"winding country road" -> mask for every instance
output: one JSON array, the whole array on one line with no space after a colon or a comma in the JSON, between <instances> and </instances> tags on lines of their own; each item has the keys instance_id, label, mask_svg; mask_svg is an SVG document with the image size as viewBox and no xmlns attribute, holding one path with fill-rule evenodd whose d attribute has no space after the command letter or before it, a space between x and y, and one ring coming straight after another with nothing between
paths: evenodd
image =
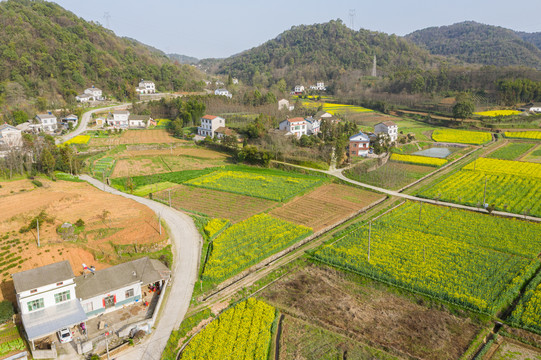
<instances>
[{"instance_id":1,"label":"winding country road","mask_svg":"<svg viewBox=\"0 0 541 360\"><path fill-rule=\"evenodd\" d=\"M170 292L160 310L160 315L150 336L145 342L128 350L115 358L117 360L159 360L172 331L179 327L189 307L194 286L197 276L202 240L192 220L189 216L167 206L152 200L124 193L106 185L101 182L85 174L79 177L101 190L117 195L134 200L150 208L165 221L170 231L171 241L173 245L174 260L170 285Z\"/></svg>"}]
</instances>

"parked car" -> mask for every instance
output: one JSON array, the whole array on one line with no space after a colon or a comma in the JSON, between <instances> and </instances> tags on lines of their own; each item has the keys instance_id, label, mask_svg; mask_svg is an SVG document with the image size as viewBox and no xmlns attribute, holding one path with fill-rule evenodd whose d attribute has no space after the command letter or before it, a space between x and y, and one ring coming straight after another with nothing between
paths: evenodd
<instances>
[{"instance_id":1,"label":"parked car","mask_svg":"<svg viewBox=\"0 0 541 360\"><path fill-rule=\"evenodd\" d=\"M57 332L58 337L60 341L60 343L67 343L72 341L73 339L71 332L69 329L70 328L63 328Z\"/></svg>"}]
</instances>

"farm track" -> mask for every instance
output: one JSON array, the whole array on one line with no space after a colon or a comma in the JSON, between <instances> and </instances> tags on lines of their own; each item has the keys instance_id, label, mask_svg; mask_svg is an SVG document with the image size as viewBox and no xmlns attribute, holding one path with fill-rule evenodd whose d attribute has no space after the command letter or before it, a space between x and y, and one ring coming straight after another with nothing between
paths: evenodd
<instances>
[{"instance_id":1,"label":"farm track","mask_svg":"<svg viewBox=\"0 0 541 360\"><path fill-rule=\"evenodd\" d=\"M140 345L136 346L116 357L117 360L150 359L159 359L173 330L179 327L189 307L194 286L198 271L202 239L191 218L185 214L155 201L121 192L87 175L83 175L79 177L101 190L128 198L147 206L163 219L168 225L173 246L174 260L172 271L170 291L159 310L158 319L149 338Z\"/></svg>"}]
</instances>

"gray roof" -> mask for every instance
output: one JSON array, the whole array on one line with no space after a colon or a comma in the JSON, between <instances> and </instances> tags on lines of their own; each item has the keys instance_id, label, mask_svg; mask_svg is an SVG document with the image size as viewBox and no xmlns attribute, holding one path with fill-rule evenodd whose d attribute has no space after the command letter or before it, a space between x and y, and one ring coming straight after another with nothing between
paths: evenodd
<instances>
[{"instance_id":1,"label":"gray roof","mask_svg":"<svg viewBox=\"0 0 541 360\"><path fill-rule=\"evenodd\" d=\"M51 118L55 118L56 120L56 116L52 114L47 113L45 114L38 114L35 116L41 119L43 119L47 118L47 119Z\"/></svg>"},{"instance_id":2,"label":"gray roof","mask_svg":"<svg viewBox=\"0 0 541 360\"><path fill-rule=\"evenodd\" d=\"M114 111L113 114L125 115L129 115L130 114L129 111L125 110L116 110L118 111Z\"/></svg>"},{"instance_id":3,"label":"gray roof","mask_svg":"<svg viewBox=\"0 0 541 360\"><path fill-rule=\"evenodd\" d=\"M362 132L357 133L359 134L354 135L349 138L350 141L364 141L366 142L370 140L368 136Z\"/></svg>"},{"instance_id":4,"label":"gray roof","mask_svg":"<svg viewBox=\"0 0 541 360\"><path fill-rule=\"evenodd\" d=\"M144 257L139 259L128 262L95 272L94 275L90 274L79 276L75 278L77 297L84 300L133 284L140 283L144 285L150 284L169 277L170 270L164 265L160 261Z\"/></svg>"},{"instance_id":5,"label":"gray roof","mask_svg":"<svg viewBox=\"0 0 541 360\"><path fill-rule=\"evenodd\" d=\"M0 132L7 129L12 130L17 130L21 131L20 130L13 126L8 124L4 124L0 125Z\"/></svg>"},{"instance_id":6,"label":"gray roof","mask_svg":"<svg viewBox=\"0 0 541 360\"><path fill-rule=\"evenodd\" d=\"M65 260L64 261L51 264L32 269L17 273L12 274L13 279L16 292L19 293L37 288L43 286L44 286L75 278L69 261Z\"/></svg>"},{"instance_id":7,"label":"gray roof","mask_svg":"<svg viewBox=\"0 0 541 360\"><path fill-rule=\"evenodd\" d=\"M146 121L150 119L150 116L148 115L131 115L130 113L129 118L129 120L142 120Z\"/></svg>"},{"instance_id":8,"label":"gray roof","mask_svg":"<svg viewBox=\"0 0 541 360\"><path fill-rule=\"evenodd\" d=\"M87 317L78 299L72 299L74 300L67 301L22 315L22 320L26 334L29 340L34 340L54 333L63 328L75 325L87 320Z\"/></svg>"}]
</instances>

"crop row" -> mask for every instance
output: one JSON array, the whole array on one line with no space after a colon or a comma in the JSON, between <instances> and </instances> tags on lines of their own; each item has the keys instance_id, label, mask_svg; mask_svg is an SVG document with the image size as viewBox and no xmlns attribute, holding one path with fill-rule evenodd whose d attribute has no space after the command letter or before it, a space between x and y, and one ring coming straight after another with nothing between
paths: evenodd
<instances>
[{"instance_id":1,"label":"crop row","mask_svg":"<svg viewBox=\"0 0 541 360\"><path fill-rule=\"evenodd\" d=\"M510 318L511 322L521 327L524 327L535 331L541 334L541 274L538 274L527 287L520 301L517 305Z\"/></svg>"},{"instance_id":2,"label":"crop row","mask_svg":"<svg viewBox=\"0 0 541 360\"><path fill-rule=\"evenodd\" d=\"M494 110L490 111L476 112L473 114L475 115L490 117L505 116L516 115L521 114L521 112L516 110Z\"/></svg>"},{"instance_id":3,"label":"crop row","mask_svg":"<svg viewBox=\"0 0 541 360\"><path fill-rule=\"evenodd\" d=\"M217 282L222 281L277 252L290 246L311 233L312 229L294 224L278 219L266 214L255 215L224 230L212 243L211 255L205 266L202 279Z\"/></svg>"},{"instance_id":4,"label":"crop row","mask_svg":"<svg viewBox=\"0 0 541 360\"><path fill-rule=\"evenodd\" d=\"M541 140L541 131L520 131L518 132L505 132L504 135L507 138L528 139Z\"/></svg>"},{"instance_id":5,"label":"crop row","mask_svg":"<svg viewBox=\"0 0 541 360\"><path fill-rule=\"evenodd\" d=\"M492 140L492 134L485 132L481 132L461 130L449 129L435 129L432 134L432 139L437 142L459 143L468 144L478 145L486 143Z\"/></svg>"},{"instance_id":6,"label":"crop row","mask_svg":"<svg viewBox=\"0 0 541 360\"><path fill-rule=\"evenodd\" d=\"M413 155L406 155L394 153L390 156L390 160L405 163L424 165L428 166L439 167L446 164L448 161L444 159L423 156Z\"/></svg>"},{"instance_id":7,"label":"crop row","mask_svg":"<svg viewBox=\"0 0 541 360\"><path fill-rule=\"evenodd\" d=\"M541 164L537 163L526 162L505 160L486 158L480 158L462 168L465 170L471 170L488 174L495 174L514 175L541 178Z\"/></svg>"},{"instance_id":8,"label":"crop row","mask_svg":"<svg viewBox=\"0 0 541 360\"><path fill-rule=\"evenodd\" d=\"M261 198L276 201L284 201L300 193L321 183L323 179L307 176L303 177L282 175L276 175L244 171L215 171L215 172L185 182L185 184L214 190L218 190Z\"/></svg>"},{"instance_id":9,"label":"crop row","mask_svg":"<svg viewBox=\"0 0 541 360\"><path fill-rule=\"evenodd\" d=\"M250 298L225 311L192 339L181 355L181 360L194 359L215 359L226 360L248 359L267 360L269 351L271 338L271 330L275 317L275 309L271 306L254 298Z\"/></svg>"},{"instance_id":10,"label":"crop row","mask_svg":"<svg viewBox=\"0 0 541 360\"><path fill-rule=\"evenodd\" d=\"M540 230L536 223L529 239L517 238L507 228L506 219L499 219L502 223L495 223L486 215L472 217L468 223L466 219L471 213L460 210L450 216L437 206L425 205L421 208L421 223L418 219L420 206L408 203L379 219L371 227L367 225L355 228L341 238L316 250L311 255L320 261L385 282L470 308L477 311L493 314L509 305L518 294L523 285L539 267L540 263L529 251L527 257L519 256L506 251L510 248L513 253L521 253L522 249ZM493 234L503 231L504 245L494 243ZM370 259L368 256L369 232L370 234ZM461 224L454 223L457 218L462 220ZM468 235L467 229L477 229ZM512 223L520 227L521 223ZM492 229L491 226L500 226Z\"/></svg>"},{"instance_id":11,"label":"crop row","mask_svg":"<svg viewBox=\"0 0 541 360\"><path fill-rule=\"evenodd\" d=\"M513 160L530 150L534 145L529 143L510 143L488 155L487 157L490 158L505 160Z\"/></svg>"}]
</instances>

